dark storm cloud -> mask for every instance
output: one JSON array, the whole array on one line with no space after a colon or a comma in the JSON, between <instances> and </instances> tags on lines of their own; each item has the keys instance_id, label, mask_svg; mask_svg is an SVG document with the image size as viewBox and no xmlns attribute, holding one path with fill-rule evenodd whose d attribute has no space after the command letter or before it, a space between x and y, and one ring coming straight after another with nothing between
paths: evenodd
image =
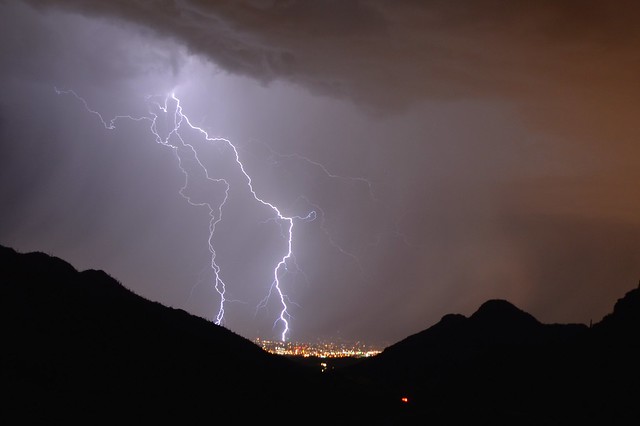
<instances>
[{"instance_id":1,"label":"dark storm cloud","mask_svg":"<svg viewBox=\"0 0 640 426\"><path fill-rule=\"evenodd\" d=\"M105 16L133 22L186 46L190 51L208 58L228 72L249 76L266 83L278 80L294 82L313 91L354 100L371 112L393 113L426 100L489 99L512 103L535 132L539 129L557 133L563 140L564 155L586 156L585 161L619 162L620 158L608 158L601 145L604 139L629 156L636 154L636 131L628 133L640 111L636 100L640 93L637 75L640 70L640 28L633 20L640 10L636 2L566 1L513 2L507 1L330 1L326 2L268 1L217 2L199 1L101 1L54 0L32 3L64 8L94 16Z\"/></svg>"},{"instance_id":2,"label":"dark storm cloud","mask_svg":"<svg viewBox=\"0 0 640 426\"><path fill-rule=\"evenodd\" d=\"M500 96L506 94L552 97L558 88L586 93L620 87L633 82L638 65L637 49L640 33L634 19L638 11L636 2L567 1L512 2L508 1L326 1L251 1L229 2L191 1L99 1L56 0L32 3L63 7L89 14L127 19L154 29L158 34L177 39L196 53L205 55L227 70L263 80L288 79L313 89L375 103L377 107L410 103L434 96L442 97L480 95ZM628 89L637 92L636 84ZM584 87L585 82L596 87Z\"/></svg>"},{"instance_id":3,"label":"dark storm cloud","mask_svg":"<svg viewBox=\"0 0 640 426\"><path fill-rule=\"evenodd\" d=\"M633 19L640 11L636 2L578 1L513 2L509 1L327 1L252 1L230 2L189 1L98 1L57 0L34 3L66 8L95 16L110 16L134 22L185 45L193 52L207 57L224 69L268 83L280 79L293 82L313 91L354 100L363 108L376 112L394 112L425 100L489 99L512 103L533 129L556 132L564 139L565 155L585 155L616 163L620 158L608 158L601 148L603 139L626 153L626 158L636 153L634 141L638 132L628 132L640 110L636 100L640 93L637 75L640 70L640 28ZM595 147L595 153L582 151L584 147Z\"/></svg>"}]
</instances>

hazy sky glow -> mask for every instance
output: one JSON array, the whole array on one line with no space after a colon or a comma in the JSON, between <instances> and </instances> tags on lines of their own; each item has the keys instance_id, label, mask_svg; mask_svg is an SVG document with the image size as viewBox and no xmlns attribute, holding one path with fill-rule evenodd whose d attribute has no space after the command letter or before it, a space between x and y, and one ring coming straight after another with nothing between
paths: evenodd
<instances>
[{"instance_id":1,"label":"hazy sky glow","mask_svg":"<svg viewBox=\"0 0 640 426\"><path fill-rule=\"evenodd\" d=\"M293 246L298 269L290 267L281 284L292 303L291 340L340 337L387 345L434 324L444 313L471 313L488 298L505 298L545 322L587 322L599 320L640 277L640 103L640 39L635 2L512 2L330 1L326 2L84 1L0 1L0 48L2 96L0 100L0 242L22 251L41 250L63 258L79 269L102 268L141 296L214 320L220 300L212 285L208 242L208 210L191 206L178 194L185 181L173 151L156 143L144 122L119 121L116 129L108 130L71 95L57 95L53 87L72 89L105 117L148 115L148 97L176 93L193 124L234 143L259 196L293 216L318 211L317 220L295 223ZM227 145L208 143L197 132L184 132L212 176L228 178L231 193L213 242L227 289L224 326L248 338L278 338L279 303L272 297L263 309L255 309L269 291L274 266L287 248L271 211L255 203ZM214 202L221 189L202 179L189 188L194 195Z\"/></svg>"}]
</instances>

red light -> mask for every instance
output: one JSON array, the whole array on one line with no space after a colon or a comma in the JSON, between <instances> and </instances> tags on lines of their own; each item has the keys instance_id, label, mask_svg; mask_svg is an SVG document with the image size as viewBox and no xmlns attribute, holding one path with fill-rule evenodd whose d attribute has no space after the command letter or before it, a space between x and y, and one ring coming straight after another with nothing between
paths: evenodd
<instances>
[{"instance_id":1,"label":"red light","mask_svg":"<svg viewBox=\"0 0 640 426\"><path fill-rule=\"evenodd\" d=\"M402 397L401 400L403 403L408 403L408 401L409 401L407 397Z\"/></svg>"}]
</instances>

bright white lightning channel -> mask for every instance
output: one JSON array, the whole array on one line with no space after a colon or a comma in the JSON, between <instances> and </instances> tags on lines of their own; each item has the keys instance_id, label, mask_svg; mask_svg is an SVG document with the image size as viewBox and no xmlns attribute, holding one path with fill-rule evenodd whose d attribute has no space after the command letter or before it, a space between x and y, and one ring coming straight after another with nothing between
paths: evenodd
<instances>
[{"instance_id":1,"label":"bright white lightning channel","mask_svg":"<svg viewBox=\"0 0 640 426\"><path fill-rule=\"evenodd\" d=\"M98 112L90 108L86 100L72 90L54 89L58 95L65 94L71 95L81 102L87 111L97 116L105 128L111 130L116 129L116 122L120 120L145 121L149 123L149 128L157 143L174 150L178 160L178 166L185 176L185 182L179 193L189 204L208 208L210 216L208 246L211 257L210 267L214 274L214 287L221 298L215 323L220 325L224 322L226 285L221 276L221 268L216 261L216 252L213 242L216 227L222 219L223 209L228 199L230 184L225 178L212 178L207 169L199 158L197 150L183 139L180 133L180 128L185 125L201 134L207 142L227 144L233 151L235 161L245 178L250 192L255 200L273 211L275 220L279 221L284 225L283 235L287 242L287 249L273 270L273 280L268 294L258 307L263 306L274 291L281 304L281 309L278 317L274 323L274 328L280 321L282 325L281 340L285 341L289 332L289 322L291 318L288 308L289 300L282 288L280 278L287 269L287 263L293 261L293 234L295 221L308 221L316 219L317 214L313 209L305 216L287 216L275 205L258 196L254 188L252 179L246 171L235 145L227 139L209 136L206 130L193 124L183 110L180 99L173 93L165 97L162 103L154 102L149 98L149 115L138 117L127 115L118 115L108 121ZM205 201L195 201L185 192L193 175L186 165L186 159L193 160L208 181L224 187L224 196L221 202L215 205ZM167 132L165 137L161 137L158 126L159 113L169 116L170 102L173 113L171 130Z\"/></svg>"}]
</instances>

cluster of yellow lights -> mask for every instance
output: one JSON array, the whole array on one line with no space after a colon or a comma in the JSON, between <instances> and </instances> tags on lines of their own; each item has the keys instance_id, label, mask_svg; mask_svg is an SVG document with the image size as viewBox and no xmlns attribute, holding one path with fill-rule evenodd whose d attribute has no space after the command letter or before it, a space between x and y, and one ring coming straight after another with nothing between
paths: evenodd
<instances>
[{"instance_id":1,"label":"cluster of yellow lights","mask_svg":"<svg viewBox=\"0 0 640 426\"><path fill-rule=\"evenodd\" d=\"M353 344L328 342L315 343L285 342L261 339L256 339L254 342L268 352L280 355L327 358L350 357L370 357L378 354L382 351L376 348L369 347L359 342L351 343Z\"/></svg>"}]
</instances>

